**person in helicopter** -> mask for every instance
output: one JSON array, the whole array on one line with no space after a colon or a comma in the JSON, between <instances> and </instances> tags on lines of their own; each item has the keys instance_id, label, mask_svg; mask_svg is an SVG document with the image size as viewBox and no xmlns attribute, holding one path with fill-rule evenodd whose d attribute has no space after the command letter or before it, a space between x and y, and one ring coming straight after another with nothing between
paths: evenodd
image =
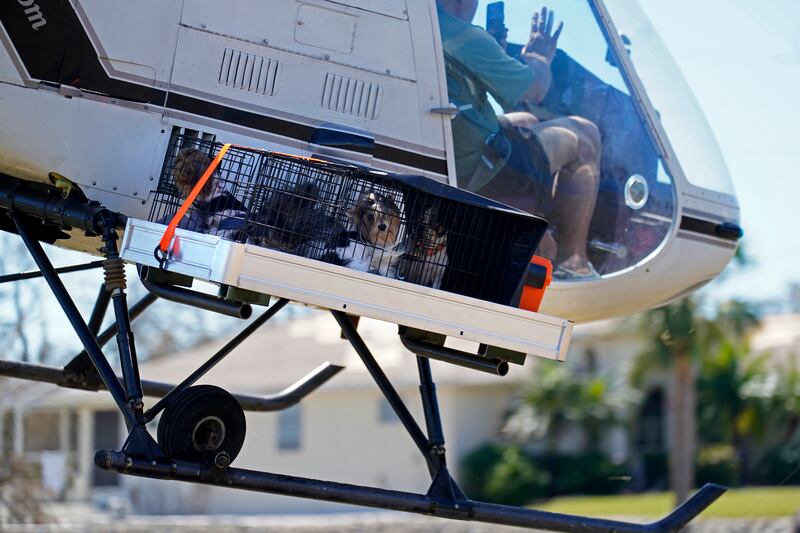
<instances>
[{"instance_id":1,"label":"person in helicopter","mask_svg":"<svg viewBox=\"0 0 800 533\"><path fill-rule=\"evenodd\" d=\"M587 256L587 237L598 194L600 171L601 138L597 125L579 116L553 117L538 112L543 121L532 112L545 97L552 79L550 70L564 22L553 32L554 14L546 8L534 15L530 37L518 61L505 53L503 34L497 39L485 30L472 24L479 0L436 0L446 65L449 99L461 109L452 124L457 176L460 187L546 218L551 222L552 233L548 232L540 246L539 253L555 262L555 276L563 278L590 278L598 276ZM489 98L489 94L505 112L498 116Z\"/></svg>"}]
</instances>

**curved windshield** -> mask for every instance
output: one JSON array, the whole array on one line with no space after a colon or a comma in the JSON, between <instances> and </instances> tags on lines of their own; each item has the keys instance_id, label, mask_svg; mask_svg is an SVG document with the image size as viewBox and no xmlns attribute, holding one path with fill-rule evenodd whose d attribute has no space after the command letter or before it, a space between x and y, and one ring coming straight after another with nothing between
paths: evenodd
<instances>
[{"instance_id":1,"label":"curved windshield","mask_svg":"<svg viewBox=\"0 0 800 533\"><path fill-rule=\"evenodd\" d=\"M670 231L675 215L675 194L672 180L662 163L626 85L625 79L587 0L553 0L547 3L548 11L533 13L531 2L515 0L506 3L480 1L471 25L464 14L448 12L447 2L438 3L450 101L461 110L452 123L458 186L547 218L551 225L537 253L554 261L554 276L561 280L589 280L612 274L640 263L658 248Z\"/></svg>"},{"instance_id":2,"label":"curved windshield","mask_svg":"<svg viewBox=\"0 0 800 533\"><path fill-rule=\"evenodd\" d=\"M604 0L617 30L625 43L638 77L644 86L688 180L697 186L734 196L734 190L727 166L711 129L689 86L643 10L635 0Z\"/></svg>"}]
</instances>

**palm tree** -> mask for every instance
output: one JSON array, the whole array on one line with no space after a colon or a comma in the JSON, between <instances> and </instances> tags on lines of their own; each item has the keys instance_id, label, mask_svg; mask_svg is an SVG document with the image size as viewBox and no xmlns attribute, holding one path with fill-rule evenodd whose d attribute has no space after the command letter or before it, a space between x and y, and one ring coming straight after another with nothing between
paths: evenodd
<instances>
[{"instance_id":1,"label":"palm tree","mask_svg":"<svg viewBox=\"0 0 800 533\"><path fill-rule=\"evenodd\" d=\"M669 372L669 383L666 391L669 415L669 480L678 505L687 499L694 482L695 459L697 444L695 365L703 351L708 330L707 322L698 315L695 301L691 298L686 298L660 308L649 311L642 316L641 331L646 343L646 349L637 360L632 372L633 383L641 383L647 373L654 368Z\"/></svg>"},{"instance_id":2,"label":"palm tree","mask_svg":"<svg viewBox=\"0 0 800 533\"><path fill-rule=\"evenodd\" d=\"M558 439L570 425L582 428L586 435L587 446L590 452L598 452L604 432L610 427L621 422L628 402L625 396L610 389L608 381L601 377L576 374L561 364L542 362L536 367L537 373L533 380L523 388L518 406L508 418L504 432L522 442L529 442L533 440L544 440L549 454L557 453Z\"/></svg>"},{"instance_id":3,"label":"palm tree","mask_svg":"<svg viewBox=\"0 0 800 533\"><path fill-rule=\"evenodd\" d=\"M734 445L743 463L746 457L747 437L757 437L766 431L766 403L746 392L765 378L764 357L749 359L748 335L758 324L758 316L749 303L735 300L721 304L713 321L698 314L696 301L690 297L644 314L640 329L647 343L647 349L636 361L631 376L634 383L640 385L652 369L669 372L670 378L667 394L670 416L670 484L676 496L676 505L686 500L693 485L695 458L697 447L697 390L701 391L700 405L702 433L706 438ZM699 385L697 379L698 366L701 371Z\"/></svg>"},{"instance_id":4,"label":"palm tree","mask_svg":"<svg viewBox=\"0 0 800 533\"><path fill-rule=\"evenodd\" d=\"M777 414L769 406L770 396L761 392L770 380L770 376L765 367L767 355L751 357L746 343L734 339L723 342L703 359L698 380L699 402L699 426L706 442L718 442L728 444L736 450L740 476L747 476L750 443L755 440L762 440L766 434L769 421L775 417L770 414ZM746 482L746 478L739 481Z\"/></svg>"}]
</instances>

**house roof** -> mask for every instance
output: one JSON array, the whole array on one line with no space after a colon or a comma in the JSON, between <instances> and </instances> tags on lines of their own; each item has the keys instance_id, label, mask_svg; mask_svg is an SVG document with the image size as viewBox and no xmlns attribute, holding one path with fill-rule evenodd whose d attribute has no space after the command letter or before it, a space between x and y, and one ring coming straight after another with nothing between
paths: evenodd
<instances>
[{"instance_id":1,"label":"house roof","mask_svg":"<svg viewBox=\"0 0 800 533\"><path fill-rule=\"evenodd\" d=\"M322 387L327 391L368 387L378 391L360 359L347 341L340 338L338 325L329 313L313 310L291 320L281 320L269 323L246 340L205 376L199 383L212 383L232 392L255 394L268 394L277 392L292 384L326 361L344 366L343 370ZM397 335L397 325L362 318L358 330L384 371L398 389L418 387L417 367L414 355L403 347ZM223 339L173 355L165 355L141 364L140 371L142 379L162 382L179 383L234 336L235 332ZM432 360L433 377L438 385L513 387L526 373L524 369L512 364L510 374L504 378ZM101 401L109 404L108 396L67 389L59 389L38 403L44 405ZM98 397L93 400L87 396Z\"/></svg>"}]
</instances>

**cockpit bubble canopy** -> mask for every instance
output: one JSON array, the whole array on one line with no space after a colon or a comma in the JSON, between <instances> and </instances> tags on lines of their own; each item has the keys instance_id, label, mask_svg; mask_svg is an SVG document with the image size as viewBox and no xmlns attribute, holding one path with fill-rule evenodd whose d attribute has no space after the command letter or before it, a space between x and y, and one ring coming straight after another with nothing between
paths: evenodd
<instances>
[{"instance_id":1,"label":"cockpit bubble canopy","mask_svg":"<svg viewBox=\"0 0 800 533\"><path fill-rule=\"evenodd\" d=\"M498 83L520 83L511 76L491 78L497 70L496 62L488 70L464 52L492 54L487 44L463 49L453 37L459 30L457 23L440 14L450 101L462 110L452 122L458 184L463 187L548 218L552 225L538 252L554 261L555 277L563 281L585 281L620 273L649 259L667 238L676 218L675 177L733 198L734 192L726 165L708 124L688 87L642 9L632 0L608 0L600 7L592 0L551 0L544 4L555 16L550 35L564 22L549 70L552 79L539 96ZM498 18L507 30L506 54L522 64L520 49L530 38L534 10L544 7L521 0L499 3L480 0L473 24L488 29L502 47L502 31L497 32ZM629 61L620 61L615 47L607 40L611 26L600 22L607 9ZM678 159L667 164L664 155L671 147ZM521 95L516 102L509 102L509 94ZM497 119L496 135L492 135L492 120ZM530 140L530 150L518 148Z\"/></svg>"}]
</instances>

